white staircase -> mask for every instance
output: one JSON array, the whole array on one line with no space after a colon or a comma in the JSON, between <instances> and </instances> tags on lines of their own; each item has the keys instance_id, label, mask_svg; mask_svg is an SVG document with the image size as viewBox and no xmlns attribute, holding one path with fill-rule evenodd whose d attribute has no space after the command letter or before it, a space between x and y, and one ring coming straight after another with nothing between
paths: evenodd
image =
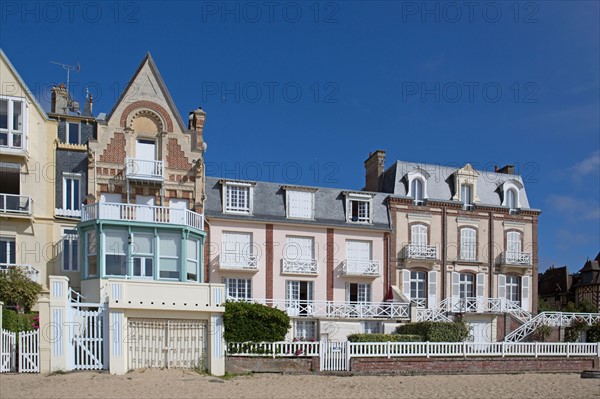
<instances>
[{"instance_id":1,"label":"white staircase","mask_svg":"<svg viewBox=\"0 0 600 399\"><path fill-rule=\"evenodd\" d=\"M504 340L507 342L517 342L521 341L530 334L534 332L539 326L546 325L552 327L569 327L575 319L584 321L590 326L596 322L600 322L600 313L578 313L556 312L542 312L524 323L524 324L507 335Z\"/></svg>"},{"instance_id":2,"label":"white staircase","mask_svg":"<svg viewBox=\"0 0 600 399\"><path fill-rule=\"evenodd\" d=\"M417 312L416 314L417 318L417 322L427 321L444 322L452 322L452 320L446 316L443 312L438 309L434 308L417 308Z\"/></svg>"}]
</instances>

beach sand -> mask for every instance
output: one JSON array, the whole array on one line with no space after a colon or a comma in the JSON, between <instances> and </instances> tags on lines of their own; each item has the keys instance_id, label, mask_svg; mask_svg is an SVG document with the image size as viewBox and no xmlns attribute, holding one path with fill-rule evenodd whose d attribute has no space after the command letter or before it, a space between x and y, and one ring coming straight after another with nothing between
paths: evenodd
<instances>
[{"instance_id":1,"label":"beach sand","mask_svg":"<svg viewBox=\"0 0 600 399\"><path fill-rule=\"evenodd\" d=\"M118 377L104 372L77 372L51 375L29 374L0 374L0 398L177 398L187 397L216 398L410 398L483 398L487 399L498 398L561 398L600 398L600 379L582 379L579 374L535 374L479 375L405 376L342 376L257 374L245 376L237 376L225 379L198 374L189 370L138 370Z\"/></svg>"}]
</instances>

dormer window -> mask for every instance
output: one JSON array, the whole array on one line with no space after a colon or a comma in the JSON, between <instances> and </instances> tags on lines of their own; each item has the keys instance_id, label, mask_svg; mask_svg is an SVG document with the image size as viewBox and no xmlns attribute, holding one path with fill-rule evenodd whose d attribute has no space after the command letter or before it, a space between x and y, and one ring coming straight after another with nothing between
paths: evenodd
<instances>
[{"instance_id":1,"label":"dormer window","mask_svg":"<svg viewBox=\"0 0 600 399\"><path fill-rule=\"evenodd\" d=\"M286 191L286 214L288 218L301 219L314 219L315 190L306 188L298 187L299 188L293 187L285 186L283 187Z\"/></svg>"},{"instance_id":2,"label":"dormer window","mask_svg":"<svg viewBox=\"0 0 600 399\"><path fill-rule=\"evenodd\" d=\"M425 201L428 197L427 192L427 180L430 176L428 172L419 168L412 171L407 174L408 181L409 183L407 196L413 198L414 205L424 205Z\"/></svg>"},{"instance_id":3,"label":"dormer window","mask_svg":"<svg viewBox=\"0 0 600 399\"><path fill-rule=\"evenodd\" d=\"M461 201L463 204L463 209L468 210L469 210L473 209L472 188L472 186L467 184L462 184L461 187Z\"/></svg>"},{"instance_id":4,"label":"dormer window","mask_svg":"<svg viewBox=\"0 0 600 399\"><path fill-rule=\"evenodd\" d=\"M225 181L223 188L223 201L224 207L223 211L227 213L248 214L252 214L252 184L241 182Z\"/></svg>"},{"instance_id":5,"label":"dormer window","mask_svg":"<svg viewBox=\"0 0 600 399\"><path fill-rule=\"evenodd\" d=\"M412 181L411 188L412 196L414 199L414 204L419 205L423 204L423 188L424 184L423 184L422 180L417 178Z\"/></svg>"},{"instance_id":6,"label":"dormer window","mask_svg":"<svg viewBox=\"0 0 600 399\"><path fill-rule=\"evenodd\" d=\"M347 222L358 223L372 223L372 194L352 193L346 192L346 204Z\"/></svg>"},{"instance_id":7,"label":"dormer window","mask_svg":"<svg viewBox=\"0 0 600 399\"><path fill-rule=\"evenodd\" d=\"M464 167L458 170L454 174L455 187L454 196L451 198L455 201L460 201L463 205L463 209L468 210L474 210L474 204L480 202L477 193L477 182L479 175L468 162Z\"/></svg>"},{"instance_id":8,"label":"dormer window","mask_svg":"<svg viewBox=\"0 0 600 399\"><path fill-rule=\"evenodd\" d=\"M24 137L26 134L26 105L24 100L18 98L2 97L0 100L0 147L4 148L21 150L25 148L24 143Z\"/></svg>"},{"instance_id":9,"label":"dormer window","mask_svg":"<svg viewBox=\"0 0 600 399\"><path fill-rule=\"evenodd\" d=\"M506 181L502 184L503 198L502 206L507 207L510 213L517 213L519 208L521 208L521 204L519 194L519 189L523 187L521 183L518 180L513 179Z\"/></svg>"},{"instance_id":10,"label":"dormer window","mask_svg":"<svg viewBox=\"0 0 600 399\"><path fill-rule=\"evenodd\" d=\"M80 123L69 122L67 125L68 130L67 135L67 143L70 144L81 144L81 127Z\"/></svg>"},{"instance_id":11,"label":"dormer window","mask_svg":"<svg viewBox=\"0 0 600 399\"><path fill-rule=\"evenodd\" d=\"M515 210L517 207L517 195L514 189L510 189L508 190L507 191L507 206L508 206L510 210Z\"/></svg>"}]
</instances>

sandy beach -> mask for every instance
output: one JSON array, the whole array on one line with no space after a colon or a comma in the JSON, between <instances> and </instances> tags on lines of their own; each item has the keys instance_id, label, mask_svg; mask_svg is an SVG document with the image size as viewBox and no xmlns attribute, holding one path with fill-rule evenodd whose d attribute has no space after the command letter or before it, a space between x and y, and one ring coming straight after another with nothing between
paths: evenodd
<instances>
[{"instance_id":1,"label":"sandy beach","mask_svg":"<svg viewBox=\"0 0 600 399\"><path fill-rule=\"evenodd\" d=\"M191 397L214 398L303 398L310 397L333 398L443 398L542 398L546 399L557 398L600 398L600 379L582 379L579 374L544 374L421 376L353 376L291 375L259 374L233 377L225 379L203 375L187 370L141 370L118 376L95 372L79 372L51 375L27 374L10 374L0 375L0 398L174 398Z\"/></svg>"}]
</instances>

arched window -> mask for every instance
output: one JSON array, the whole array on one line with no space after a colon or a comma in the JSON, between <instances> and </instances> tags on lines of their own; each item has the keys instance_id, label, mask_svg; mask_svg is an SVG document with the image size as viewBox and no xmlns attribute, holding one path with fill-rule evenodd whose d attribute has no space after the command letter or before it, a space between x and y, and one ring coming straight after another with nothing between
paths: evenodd
<instances>
[{"instance_id":1,"label":"arched window","mask_svg":"<svg viewBox=\"0 0 600 399\"><path fill-rule=\"evenodd\" d=\"M506 261L510 263L511 262L516 262L520 259L522 249L521 238L521 233L512 231L507 233Z\"/></svg>"},{"instance_id":2,"label":"arched window","mask_svg":"<svg viewBox=\"0 0 600 399\"><path fill-rule=\"evenodd\" d=\"M420 224L411 226L411 244L420 247L425 247L428 245L427 232L427 226Z\"/></svg>"},{"instance_id":3,"label":"arched window","mask_svg":"<svg viewBox=\"0 0 600 399\"><path fill-rule=\"evenodd\" d=\"M424 195L423 194L423 189L424 185L423 181L419 178L415 178L412 182L411 187L411 193L414 199L415 203L419 204L423 202Z\"/></svg>"},{"instance_id":4,"label":"arched window","mask_svg":"<svg viewBox=\"0 0 600 399\"><path fill-rule=\"evenodd\" d=\"M511 188L512 189L508 189L506 195L507 195L506 204L507 207L512 210L517 209L518 205L517 196L518 195L515 189Z\"/></svg>"},{"instance_id":5,"label":"arched window","mask_svg":"<svg viewBox=\"0 0 600 399\"><path fill-rule=\"evenodd\" d=\"M462 228L460 236L460 259L468 261L476 261L476 230L472 228Z\"/></svg>"}]
</instances>

